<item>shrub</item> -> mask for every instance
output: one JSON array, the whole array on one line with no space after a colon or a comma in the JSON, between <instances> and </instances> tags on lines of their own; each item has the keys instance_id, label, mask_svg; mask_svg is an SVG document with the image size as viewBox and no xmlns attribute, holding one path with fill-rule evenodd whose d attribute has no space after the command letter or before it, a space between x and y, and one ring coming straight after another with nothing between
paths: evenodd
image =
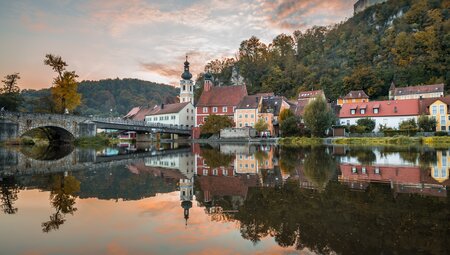
<instances>
[{"instance_id":1,"label":"shrub","mask_svg":"<svg viewBox=\"0 0 450 255\"><path fill-rule=\"evenodd\" d=\"M437 136L446 136L449 134L445 131L438 131L434 133L436 137Z\"/></svg>"}]
</instances>

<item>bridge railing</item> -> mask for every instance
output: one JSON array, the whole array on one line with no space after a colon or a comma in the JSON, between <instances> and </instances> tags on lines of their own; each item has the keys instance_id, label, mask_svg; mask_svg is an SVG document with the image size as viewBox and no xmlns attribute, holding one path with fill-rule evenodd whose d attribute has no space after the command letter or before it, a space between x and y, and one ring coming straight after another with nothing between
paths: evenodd
<instances>
[{"instance_id":1,"label":"bridge railing","mask_svg":"<svg viewBox=\"0 0 450 255\"><path fill-rule=\"evenodd\" d=\"M159 128L171 129L182 130L189 130L192 128L190 127L182 126L166 124L158 123L148 123L145 121L128 120L124 119L114 118L110 118L92 117L91 120L95 122L99 122L111 124L126 125L137 126L141 126Z\"/></svg>"}]
</instances>

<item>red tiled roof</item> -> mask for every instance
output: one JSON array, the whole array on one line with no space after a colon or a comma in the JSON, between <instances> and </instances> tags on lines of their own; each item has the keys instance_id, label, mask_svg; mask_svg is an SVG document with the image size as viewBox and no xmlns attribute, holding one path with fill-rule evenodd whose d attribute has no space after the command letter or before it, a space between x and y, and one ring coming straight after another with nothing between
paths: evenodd
<instances>
[{"instance_id":1,"label":"red tiled roof","mask_svg":"<svg viewBox=\"0 0 450 255\"><path fill-rule=\"evenodd\" d=\"M241 86L229 86L213 87L208 91L203 91L203 92L196 106L237 106L244 97L247 96L247 90L245 85Z\"/></svg>"},{"instance_id":2,"label":"red tiled roof","mask_svg":"<svg viewBox=\"0 0 450 255\"><path fill-rule=\"evenodd\" d=\"M140 107L138 111L138 112L133 115L127 118L138 121L144 121L146 116L151 112L152 112L153 108L151 107Z\"/></svg>"},{"instance_id":3,"label":"red tiled roof","mask_svg":"<svg viewBox=\"0 0 450 255\"><path fill-rule=\"evenodd\" d=\"M351 91L343 98L346 99L369 98L366 93L362 90L359 90L355 91Z\"/></svg>"},{"instance_id":4,"label":"red tiled roof","mask_svg":"<svg viewBox=\"0 0 450 255\"><path fill-rule=\"evenodd\" d=\"M131 118L139 112L140 108L141 107L135 107L131 109L124 117L125 118Z\"/></svg>"},{"instance_id":5,"label":"red tiled roof","mask_svg":"<svg viewBox=\"0 0 450 255\"><path fill-rule=\"evenodd\" d=\"M447 104L448 105L450 105L450 96L444 96L446 97L430 98L424 98L420 100L419 101L420 114L424 114L425 115L429 114L429 106L438 100Z\"/></svg>"},{"instance_id":6,"label":"red tiled roof","mask_svg":"<svg viewBox=\"0 0 450 255\"><path fill-rule=\"evenodd\" d=\"M315 90L313 91L308 91L300 92L298 96L298 99L303 99L312 98L318 95L324 95L324 94L323 90Z\"/></svg>"},{"instance_id":7,"label":"red tiled roof","mask_svg":"<svg viewBox=\"0 0 450 255\"><path fill-rule=\"evenodd\" d=\"M173 104L159 105L153 108L152 111L147 114L147 116L154 115L168 114L173 113L177 113L181 111L186 105L190 104L190 102L186 102L182 103L177 103Z\"/></svg>"},{"instance_id":8,"label":"red tiled roof","mask_svg":"<svg viewBox=\"0 0 450 255\"><path fill-rule=\"evenodd\" d=\"M414 94L431 93L444 92L444 84L435 84L431 85L414 86L404 87L396 87L394 91L394 95L397 96L410 95Z\"/></svg>"},{"instance_id":9,"label":"red tiled roof","mask_svg":"<svg viewBox=\"0 0 450 255\"><path fill-rule=\"evenodd\" d=\"M363 103L347 103L343 105L340 111L339 118L351 118L370 117L393 116L416 116L420 114L419 107L419 99L410 99L406 100L380 101L365 102ZM366 106L365 114L361 114L359 110L362 106ZM376 115L373 111L374 107L380 109ZM356 109L356 113L351 115L351 109Z\"/></svg>"}]
</instances>

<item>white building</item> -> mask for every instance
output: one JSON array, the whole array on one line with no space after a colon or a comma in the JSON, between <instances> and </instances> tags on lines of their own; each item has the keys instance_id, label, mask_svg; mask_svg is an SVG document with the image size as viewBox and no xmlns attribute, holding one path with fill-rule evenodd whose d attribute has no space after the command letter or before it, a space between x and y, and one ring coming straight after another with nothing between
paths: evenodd
<instances>
[{"instance_id":1,"label":"white building","mask_svg":"<svg viewBox=\"0 0 450 255\"><path fill-rule=\"evenodd\" d=\"M380 125L390 128L398 129L400 122L410 119L414 119L416 122L420 114L419 105L419 99L406 99L408 100L377 101L354 103L349 103L343 104L339 114L340 124L343 125L357 125L357 120L364 118L369 118L375 121L375 127L374 131L378 133Z\"/></svg>"},{"instance_id":2,"label":"white building","mask_svg":"<svg viewBox=\"0 0 450 255\"><path fill-rule=\"evenodd\" d=\"M169 104L165 105L163 104L159 106L155 106L153 110L146 115L145 120L148 123L156 123L176 126L185 127L193 127L195 122L195 109L191 102L185 102L183 103Z\"/></svg>"}]
</instances>

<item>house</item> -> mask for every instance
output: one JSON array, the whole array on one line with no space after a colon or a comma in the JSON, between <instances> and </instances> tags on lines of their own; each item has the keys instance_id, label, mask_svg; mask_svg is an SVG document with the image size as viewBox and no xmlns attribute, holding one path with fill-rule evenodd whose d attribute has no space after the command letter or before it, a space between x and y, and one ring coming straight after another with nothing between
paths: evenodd
<instances>
[{"instance_id":1,"label":"house","mask_svg":"<svg viewBox=\"0 0 450 255\"><path fill-rule=\"evenodd\" d=\"M165 105L163 104L154 107L152 111L148 112L145 118L145 122L154 124L155 123L184 127L193 127L195 122L195 118L194 107L191 102L185 102L183 103L169 104Z\"/></svg>"},{"instance_id":2,"label":"house","mask_svg":"<svg viewBox=\"0 0 450 255\"><path fill-rule=\"evenodd\" d=\"M341 106L345 103L352 103L369 102L369 98L366 93L362 90L358 90L356 91L350 91L346 96L338 98L337 103L337 105Z\"/></svg>"},{"instance_id":3,"label":"house","mask_svg":"<svg viewBox=\"0 0 450 255\"><path fill-rule=\"evenodd\" d=\"M323 90L316 90L312 91L308 91L300 92L298 96L295 108L293 108L293 113L297 116L303 116L304 111L307 104L308 104L312 101L317 97L321 97L326 100L325 94Z\"/></svg>"},{"instance_id":4,"label":"house","mask_svg":"<svg viewBox=\"0 0 450 255\"><path fill-rule=\"evenodd\" d=\"M239 128L244 127L254 127L254 126L257 121L257 117L259 104L262 98L256 95L251 95L253 96L245 96L237 106L234 113L235 126Z\"/></svg>"},{"instance_id":5,"label":"house","mask_svg":"<svg viewBox=\"0 0 450 255\"><path fill-rule=\"evenodd\" d=\"M445 97L435 98L427 98L419 100L420 110L421 115L427 115L436 119L436 131L450 131L450 109L449 111L450 103L450 95Z\"/></svg>"},{"instance_id":6,"label":"house","mask_svg":"<svg viewBox=\"0 0 450 255\"><path fill-rule=\"evenodd\" d=\"M290 105L287 99L283 97L277 96L271 96L267 97L263 97L259 106L258 111L258 119L262 118L268 125L268 130L272 136L278 136L279 132L279 122L278 118L281 112L285 109L290 109Z\"/></svg>"},{"instance_id":7,"label":"house","mask_svg":"<svg viewBox=\"0 0 450 255\"><path fill-rule=\"evenodd\" d=\"M206 72L205 77L204 89L200 97L195 109L196 113L196 121L195 126L202 126L208 117L208 116L212 114L216 115L227 116L234 121L234 112L236 108L245 96L247 96L247 90L245 85L233 86L214 86L211 79L211 74L207 73Z\"/></svg>"},{"instance_id":8,"label":"house","mask_svg":"<svg viewBox=\"0 0 450 255\"><path fill-rule=\"evenodd\" d=\"M139 121L143 121L145 120L145 116L149 114L149 113L153 111L153 107L147 106L138 106L140 107L135 107L128 113L123 117L125 119Z\"/></svg>"},{"instance_id":9,"label":"house","mask_svg":"<svg viewBox=\"0 0 450 255\"><path fill-rule=\"evenodd\" d=\"M370 118L375 120L375 132L379 131L380 125L392 128L398 128L399 124L404 120L413 119L417 121L418 117L420 114L419 103L419 99L408 99L404 100L375 101L360 103L351 103L343 104L339 114L340 124L343 125L355 125L358 120L362 118Z\"/></svg>"},{"instance_id":10,"label":"house","mask_svg":"<svg viewBox=\"0 0 450 255\"><path fill-rule=\"evenodd\" d=\"M393 82L392 83L389 89L389 99L392 100L417 99L424 98L435 98L444 96L444 84L425 85L419 86L398 87L397 88Z\"/></svg>"}]
</instances>

